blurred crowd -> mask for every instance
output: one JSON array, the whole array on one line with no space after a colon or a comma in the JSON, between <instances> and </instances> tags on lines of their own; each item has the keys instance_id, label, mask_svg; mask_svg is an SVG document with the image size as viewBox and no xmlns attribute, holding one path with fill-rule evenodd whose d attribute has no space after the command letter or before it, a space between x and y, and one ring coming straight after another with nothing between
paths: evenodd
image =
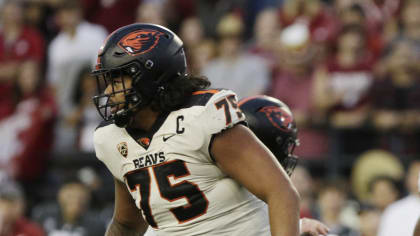
<instances>
[{"instance_id":1,"label":"blurred crowd","mask_svg":"<svg viewBox=\"0 0 420 236\"><path fill-rule=\"evenodd\" d=\"M292 110L299 130L300 145L294 152L300 156L300 164L292 178L302 198L301 216L321 219L339 236L409 235L420 213L420 196L417 182L420 170L420 39L420 0L147 0L0 0L0 236L25 235L102 235L112 214L113 190L112 181L99 163L94 161L92 133L101 120L90 99L96 93L96 80L90 76L99 48L109 33L121 26L136 22L154 23L166 26L178 34L183 39L189 63L189 73L207 76L215 88L226 88L234 90L240 98L261 94L273 96L287 103Z\"/></svg>"}]
</instances>

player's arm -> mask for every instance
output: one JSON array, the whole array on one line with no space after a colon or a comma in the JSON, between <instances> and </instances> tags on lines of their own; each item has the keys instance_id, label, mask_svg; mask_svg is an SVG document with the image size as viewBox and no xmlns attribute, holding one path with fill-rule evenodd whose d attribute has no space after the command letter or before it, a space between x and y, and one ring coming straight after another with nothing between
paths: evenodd
<instances>
[{"instance_id":1,"label":"player's arm","mask_svg":"<svg viewBox=\"0 0 420 236\"><path fill-rule=\"evenodd\" d=\"M420 218L419 218L416 225L413 236L420 236Z\"/></svg>"},{"instance_id":2,"label":"player's arm","mask_svg":"<svg viewBox=\"0 0 420 236\"><path fill-rule=\"evenodd\" d=\"M105 235L108 236L136 236L143 235L146 230L148 225L144 220L139 209L136 206L124 183L114 178L115 188L115 202L114 215Z\"/></svg>"},{"instance_id":3,"label":"player's arm","mask_svg":"<svg viewBox=\"0 0 420 236\"><path fill-rule=\"evenodd\" d=\"M272 235L291 236L296 236L300 233L298 224L299 218L299 197L297 192L287 175L275 158L247 127L241 125L237 125L217 135L214 139L211 148L211 153L222 170L231 177L237 181L251 192L268 204L271 230Z\"/></svg>"}]
</instances>

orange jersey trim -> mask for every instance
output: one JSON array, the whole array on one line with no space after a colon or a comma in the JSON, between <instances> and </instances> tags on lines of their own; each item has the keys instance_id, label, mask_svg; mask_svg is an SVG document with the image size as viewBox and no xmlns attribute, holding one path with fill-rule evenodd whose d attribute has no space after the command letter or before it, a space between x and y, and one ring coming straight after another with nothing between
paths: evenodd
<instances>
[{"instance_id":1,"label":"orange jersey trim","mask_svg":"<svg viewBox=\"0 0 420 236\"><path fill-rule=\"evenodd\" d=\"M209 93L214 94L220 91L221 90L217 90L213 89L214 90L204 90L193 92L192 95L206 94Z\"/></svg>"}]
</instances>

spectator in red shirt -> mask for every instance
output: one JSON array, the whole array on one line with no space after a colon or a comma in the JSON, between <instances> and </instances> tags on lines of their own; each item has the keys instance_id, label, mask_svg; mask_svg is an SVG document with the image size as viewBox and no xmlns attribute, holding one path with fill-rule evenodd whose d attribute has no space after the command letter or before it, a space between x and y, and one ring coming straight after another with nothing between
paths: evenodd
<instances>
[{"instance_id":1,"label":"spectator in red shirt","mask_svg":"<svg viewBox=\"0 0 420 236\"><path fill-rule=\"evenodd\" d=\"M109 0L105 1L101 0L82 0L84 14L87 20L93 23L102 25L106 28L108 32L112 32L118 28L128 24L134 23L135 19L136 11L137 6L140 4L141 0Z\"/></svg>"},{"instance_id":2,"label":"spectator in red shirt","mask_svg":"<svg viewBox=\"0 0 420 236\"><path fill-rule=\"evenodd\" d=\"M383 31L387 23L393 23L394 19L398 15L402 5L403 0L334 0L334 9L337 14L341 15L344 10L350 7L355 4L360 5L365 13L366 19L365 23L371 30L378 31Z\"/></svg>"},{"instance_id":3,"label":"spectator in red shirt","mask_svg":"<svg viewBox=\"0 0 420 236\"><path fill-rule=\"evenodd\" d=\"M16 76L18 66L21 61L29 59L34 60L40 63L43 62L45 54L45 49L44 40L38 31L25 26L23 20L23 7L19 1L8 0L2 5L0 17L2 27L0 29L0 83L3 84L9 81Z\"/></svg>"},{"instance_id":4,"label":"spectator in red shirt","mask_svg":"<svg viewBox=\"0 0 420 236\"><path fill-rule=\"evenodd\" d=\"M18 76L12 90L8 93L14 100L13 108L13 113L6 117L0 118L0 131L4 145L0 150L0 158L3 164L6 160L10 160L12 165L6 168L12 176L20 180L27 181L34 180L45 169L45 158L53 140L52 131L55 114L55 104L52 95L49 90L43 87L41 81L39 63L32 61L27 61L21 64ZM1 168L5 167L0 164Z\"/></svg>"},{"instance_id":5,"label":"spectator in red shirt","mask_svg":"<svg viewBox=\"0 0 420 236\"><path fill-rule=\"evenodd\" d=\"M40 226L33 222L29 220L24 216L25 202L24 195L20 187L17 183L5 181L2 181L0 185L0 236L44 236L45 234Z\"/></svg>"},{"instance_id":6,"label":"spectator in red shirt","mask_svg":"<svg viewBox=\"0 0 420 236\"><path fill-rule=\"evenodd\" d=\"M320 0L312 0L308 1L300 0L286 0L282 9L281 14L281 19L282 25L287 26L296 22L301 21L305 22L308 24L311 37L311 40L318 43L322 43L329 42L334 39L337 32L337 22L332 13L330 9Z\"/></svg>"},{"instance_id":7,"label":"spectator in red shirt","mask_svg":"<svg viewBox=\"0 0 420 236\"><path fill-rule=\"evenodd\" d=\"M381 29L369 21L366 15L364 8L360 4L356 4L351 5L340 10L340 12L337 12L339 21L340 19L341 28L350 25L358 25L365 29L367 35L366 43L366 47L372 52L375 57L379 57L382 52L384 46Z\"/></svg>"},{"instance_id":8,"label":"spectator in red shirt","mask_svg":"<svg viewBox=\"0 0 420 236\"><path fill-rule=\"evenodd\" d=\"M34 29L29 28L24 25L23 18L23 8L20 1L15 1L9 0L4 2L0 10L0 81L0 118L6 116L12 112L10 108L13 102L8 95L12 87L13 80L17 75L19 64L24 60L31 59L36 61L42 63L44 59L44 40L38 32Z\"/></svg>"},{"instance_id":9,"label":"spectator in red shirt","mask_svg":"<svg viewBox=\"0 0 420 236\"><path fill-rule=\"evenodd\" d=\"M44 173L54 137L53 132L56 111L53 96L46 88L42 86L39 64L34 61L27 61L21 64L19 73L16 79L12 89L8 91L7 95L13 99L9 109L12 113L5 117L0 117L0 133L2 144L0 147L0 172L6 172L10 177L19 181L24 187L28 197L28 203L30 203L40 195L39 191L36 186L42 182L42 178Z\"/></svg>"},{"instance_id":10,"label":"spectator in red shirt","mask_svg":"<svg viewBox=\"0 0 420 236\"><path fill-rule=\"evenodd\" d=\"M316 102L318 109L326 111L329 115L329 124L336 135L332 140L336 142L334 150L341 153L354 154L362 151L371 146L373 139L370 133L362 127L367 124L370 106L368 96L368 92L373 82L372 68L374 63L373 56L366 47L366 34L363 28L358 25L348 25L343 28L338 36L335 51L324 66L320 68L316 78L317 87L316 94Z\"/></svg>"},{"instance_id":11,"label":"spectator in red shirt","mask_svg":"<svg viewBox=\"0 0 420 236\"><path fill-rule=\"evenodd\" d=\"M302 23L296 23L285 28L275 42L277 49L278 57L277 68L275 72L269 94L287 103L292 111L297 124L299 128L299 138L301 141L301 146L297 147L295 153L303 158L323 158L327 152L329 144L325 130L316 128L323 125L324 116L320 109L316 109L314 105L314 84L313 80L314 74L314 65L319 56L317 49L310 39L310 33L307 25Z\"/></svg>"},{"instance_id":12,"label":"spectator in red shirt","mask_svg":"<svg viewBox=\"0 0 420 236\"><path fill-rule=\"evenodd\" d=\"M375 25L378 29L382 29L388 21L393 20L400 12L403 2L409 2L402 0L358 0L364 9L366 13L367 21L368 21Z\"/></svg>"}]
</instances>

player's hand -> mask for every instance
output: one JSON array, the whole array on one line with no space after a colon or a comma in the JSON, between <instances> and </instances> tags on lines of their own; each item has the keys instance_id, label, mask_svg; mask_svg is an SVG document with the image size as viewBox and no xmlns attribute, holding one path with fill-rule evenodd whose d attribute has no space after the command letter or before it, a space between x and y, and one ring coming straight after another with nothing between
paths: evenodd
<instances>
[{"instance_id":1,"label":"player's hand","mask_svg":"<svg viewBox=\"0 0 420 236\"><path fill-rule=\"evenodd\" d=\"M301 223L300 234L303 236L316 236L327 235L329 231L329 228L325 225L319 221L312 219L307 218L303 218L301 219Z\"/></svg>"}]
</instances>

